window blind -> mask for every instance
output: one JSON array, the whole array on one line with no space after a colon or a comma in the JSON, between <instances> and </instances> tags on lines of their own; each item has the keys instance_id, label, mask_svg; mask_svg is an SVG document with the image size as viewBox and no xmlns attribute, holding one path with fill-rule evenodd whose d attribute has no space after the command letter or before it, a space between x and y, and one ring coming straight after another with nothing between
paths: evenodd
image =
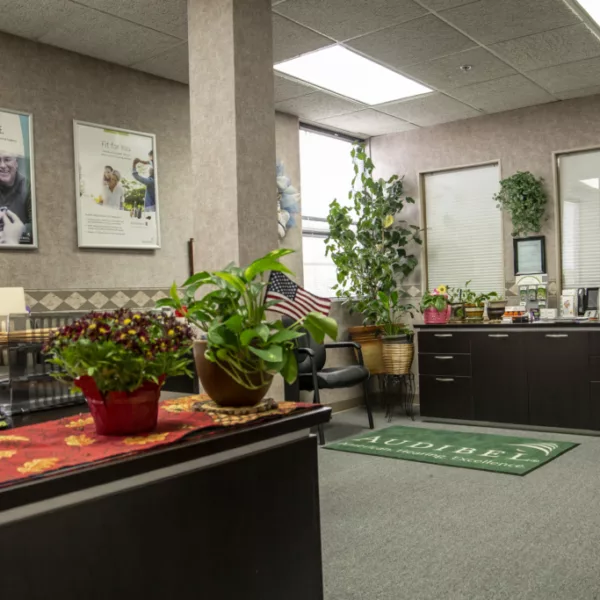
<instances>
[{"instance_id":1,"label":"window blind","mask_svg":"<svg viewBox=\"0 0 600 600\"><path fill-rule=\"evenodd\" d=\"M428 290L444 284L454 287L463 287L466 281L471 280L470 289L483 293L495 291L502 295L504 291L502 215L492 198L499 189L499 168L497 164L432 173L424 176L425 205L427 233L426 252L427 256Z\"/></svg>"},{"instance_id":2,"label":"window blind","mask_svg":"<svg viewBox=\"0 0 600 600\"><path fill-rule=\"evenodd\" d=\"M559 192L561 212L561 260L563 288L600 286L600 214L600 150L559 156L558 160L559 176Z\"/></svg>"}]
</instances>

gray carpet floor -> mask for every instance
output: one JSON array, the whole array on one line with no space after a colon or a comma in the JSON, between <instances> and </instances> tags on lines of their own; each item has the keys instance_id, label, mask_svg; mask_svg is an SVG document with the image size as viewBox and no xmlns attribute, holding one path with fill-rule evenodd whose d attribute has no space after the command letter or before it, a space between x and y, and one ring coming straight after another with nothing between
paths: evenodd
<instances>
[{"instance_id":1,"label":"gray carpet floor","mask_svg":"<svg viewBox=\"0 0 600 600\"><path fill-rule=\"evenodd\" d=\"M320 449L319 453L325 600L600 600L600 438L565 434L532 432L476 427L476 431L579 442L580 446L524 477L492 473ZM357 409L334 415L334 421L326 428L327 442L349 436L366 428L366 412ZM470 431L473 427L415 422L396 416L391 424ZM381 414L377 414L376 429L389 426Z\"/></svg>"}]
</instances>

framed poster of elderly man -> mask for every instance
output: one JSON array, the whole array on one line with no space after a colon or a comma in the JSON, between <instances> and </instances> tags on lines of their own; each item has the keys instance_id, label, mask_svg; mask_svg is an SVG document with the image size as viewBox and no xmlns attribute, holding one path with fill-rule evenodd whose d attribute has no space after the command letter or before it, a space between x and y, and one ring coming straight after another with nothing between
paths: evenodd
<instances>
[{"instance_id":1,"label":"framed poster of elderly man","mask_svg":"<svg viewBox=\"0 0 600 600\"><path fill-rule=\"evenodd\" d=\"M32 118L30 114L0 109L0 249L30 249L37 248L37 237L33 149Z\"/></svg>"}]
</instances>

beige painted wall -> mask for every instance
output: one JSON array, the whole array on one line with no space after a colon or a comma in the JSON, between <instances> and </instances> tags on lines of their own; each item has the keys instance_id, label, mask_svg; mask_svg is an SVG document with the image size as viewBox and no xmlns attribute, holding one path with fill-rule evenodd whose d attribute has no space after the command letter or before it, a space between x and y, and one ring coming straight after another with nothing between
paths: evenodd
<instances>
[{"instance_id":1,"label":"beige painted wall","mask_svg":"<svg viewBox=\"0 0 600 600\"><path fill-rule=\"evenodd\" d=\"M380 176L387 176L393 173L405 174L406 189L409 194L418 197L418 172L500 159L502 177L510 176L519 170L531 172L544 178L549 200L546 222L541 233L546 236L546 249L549 279L555 283L557 273L554 198L553 166L552 152L591 146L600 144L600 96L592 96L485 116L418 130L373 138L371 142L372 156ZM505 276L508 288L514 283L511 220L504 216Z\"/></svg>"},{"instance_id":2,"label":"beige painted wall","mask_svg":"<svg viewBox=\"0 0 600 600\"><path fill-rule=\"evenodd\" d=\"M187 86L51 47L0 33L0 53L2 57L2 76L0 80L0 107L33 113L38 235L40 248L36 251L0 251L0 286L22 286L28 289L64 289L157 287L170 285L173 280L182 281L188 274L187 241L193 234L193 212L199 210L190 192L189 105ZM72 119L76 119L157 134L157 142L162 249L154 251L134 251L78 250L77 243L73 134Z\"/></svg>"}]
</instances>

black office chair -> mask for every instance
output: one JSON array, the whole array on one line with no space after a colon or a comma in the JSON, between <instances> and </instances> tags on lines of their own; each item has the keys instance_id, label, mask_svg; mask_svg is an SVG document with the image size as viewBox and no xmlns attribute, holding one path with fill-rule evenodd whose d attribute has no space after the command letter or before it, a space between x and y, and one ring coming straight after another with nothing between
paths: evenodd
<instances>
[{"instance_id":1,"label":"black office chair","mask_svg":"<svg viewBox=\"0 0 600 600\"><path fill-rule=\"evenodd\" d=\"M373 420L368 391L369 370L364 366L362 351L360 344L353 342L337 342L325 344L317 344L308 332L304 332L304 336L298 339L297 357L298 363L298 386L300 390L313 391L313 403L320 404L320 389L337 389L350 387L362 383L365 403L367 410L370 430L374 428ZM354 348L358 364L340 367L324 368L326 361L326 350L337 348ZM319 433L319 442L322 446L325 442L322 424L318 429ZM293 320L284 317L283 321L286 326L293 324Z\"/></svg>"}]
</instances>

